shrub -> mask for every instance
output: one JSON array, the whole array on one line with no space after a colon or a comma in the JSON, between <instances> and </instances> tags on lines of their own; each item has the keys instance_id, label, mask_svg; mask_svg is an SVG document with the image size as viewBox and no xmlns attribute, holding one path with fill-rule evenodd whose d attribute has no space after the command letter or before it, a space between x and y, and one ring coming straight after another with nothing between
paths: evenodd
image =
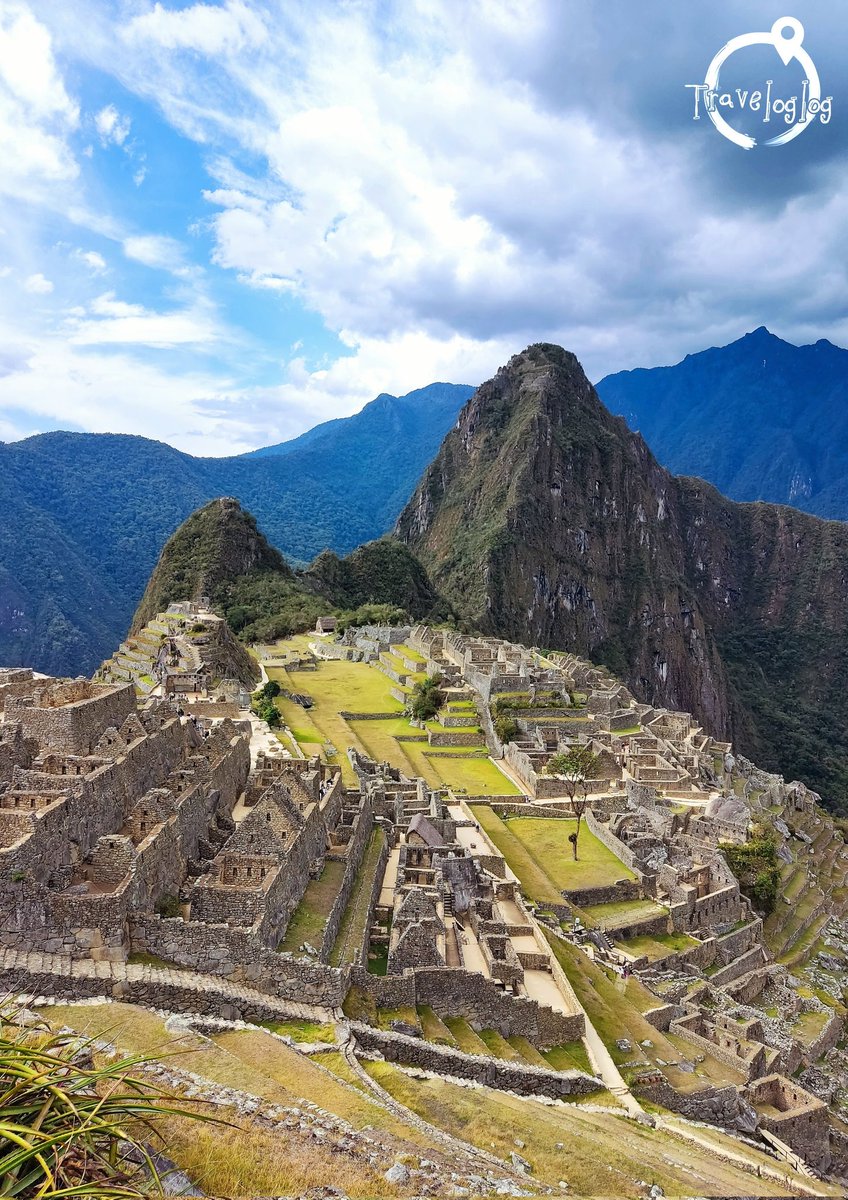
<instances>
[{"instance_id":1,"label":"shrub","mask_svg":"<svg viewBox=\"0 0 848 1200\"><path fill-rule=\"evenodd\" d=\"M504 743L515 740L520 731L519 727L515 719L505 714L501 714L496 717L494 721L494 727L498 737L502 743Z\"/></svg>"},{"instance_id":2,"label":"shrub","mask_svg":"<svg viewBox=\"0 0 848 1200\"><path fill-rule=\"evenodd\" d=\"M739 882L741 891L763 915L768 915L775 909L780 879L780 867L777 852L777 845L772 831L762 826L756 826L748 842L741 845L721 842L720 847L731 870Z\"/></svg>"},{"instance_id":3,"label":"shrub","mask_svg":"<svg viewBox=\"0 0 848 1200\"><path fill-rule=\"evenodd\" d=\"M155 906L155 912L160 916L168 918L176 917L180 915L180 903L178 897L170 893L165 893L157 902Z\"/></svg>"}]
</instances>

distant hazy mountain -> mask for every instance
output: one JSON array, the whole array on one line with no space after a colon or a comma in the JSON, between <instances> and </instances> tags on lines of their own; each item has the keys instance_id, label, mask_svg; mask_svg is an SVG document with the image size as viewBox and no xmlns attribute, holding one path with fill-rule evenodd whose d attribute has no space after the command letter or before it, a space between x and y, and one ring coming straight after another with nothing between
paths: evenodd
<instances>
[{"instance_id":1,"label":"distant hazy mountain","mask_svg":"<svg viewBox=\"0 0 848 1200\"><path fill-rule=\"evenodd\" d=\"M609 411L624 417L632 428L641 432L659 460L674 473L698 476L711 482L732 499L744 501L764 500L792 505L823 517L848 520L848 351L823 340L807 346L792 346L762 327L729 345L690 355L674 366L626 371L605 377L596 388Z\"/></svg>"},{"instance_id":2,"label":"distant hazy mountain","mask_svg":"<svg viewBox=\"0 0 848 1200\"><path fill-rule=\"evenodd\" d=\"M90 673L126 633L145 584L169 535L198 507L223 494L235 497L254 514L274 546L301 563L328 548L342 555L387 531L473 388L461 385L435 384L399 398L383 394L352 417L324 423L300 437L264 452L224 459L196 459L162 443L135 436L54 432L0 446L0 665L26 664L51 673Z\"/></svg>"}]
</instances>

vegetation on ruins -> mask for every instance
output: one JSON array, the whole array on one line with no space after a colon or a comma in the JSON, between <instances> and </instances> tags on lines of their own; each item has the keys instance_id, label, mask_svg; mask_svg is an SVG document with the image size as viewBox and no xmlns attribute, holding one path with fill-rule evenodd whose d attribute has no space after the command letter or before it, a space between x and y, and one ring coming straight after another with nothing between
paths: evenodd
<instances>
[{"instance_id":1,"label":"vegetation on ruins","mask_svg":"<svg viewBox=\"0 0 848 1200\"><path fill-rule=\"evenodd\" d=\"M409 620L409 614L403 609L391 604L384 604L366 603L351 611L344 612L339 616L337 626L338 632L342 632L351 627L374 624L393 626L401 625Z\"/></svg>"},{"instance_id":2,"label":"vegetation on ruins","mask_svg":"<svg viewBox=\"0 0 848 1200\"><path fill-rule=\"evenodd\" d=\"M441 677L437 675L426 677L414 685L410 706L411 716L420 721L425 721L433 718L445 702L445 694L441 689Z\"/></svg>"},{"instance_id":3,"label":"vegetation on ruins","mask_svg":"<svg viewBox=\"0 0 848 1200\"><path fill-rule=\"evenodd\" d=\"M145 1134L155 1138L157 1122L163 1118L177 1116L209 1121L207 1116L170 1105L133 1072L147 1060L142 1056L111 1059L99 1056L91 1042L77 1036L21 1027L12 1016L0 1015L0 1194L20 1200L78 1195L104 1197L142 1197L164 1191L154 1160L143 1139Z\"/></svg>"},{"instance_id":4,"label":"vegetation on ruins","mask_svg":"<svg viewBox=\"0 0 848 1200\"><path fill-rule=\"evenodd\" d=\"M265 721L272 728L278 728L281 723L280 713L275 703L276 697L280 695L282 689L279 683L275 679L270 679L253 694L251 701L251 709L260 719Z\"/></svg>"},{"instance_id":5,"label":"vegetation on ruins","mask_svg":"<svg viewBox=\"0 0 848 1200\"><path fill-rule=\"evenodd\" d=\"M728 865L739 882L742 893L748 897L759 911L767 916L775 909L780 881L780 863L777 851L777 843L772 831L761 825L755 828L750 839L743 844L721 843L720 848L724 854Z\"/></svg>"},{"instance_id":6,"label":"vegetation on ruins","mask_svg":"<svg viewBox=\"0 0 848 1200\"><path fill-rule=\"evenodd\" d=\"M578 842L582 820L588 804L588 784L596 775L599 759L589 745L574 745L566 751L554 755L549 759L544 772L562 779L573 812L576 818L576 828L569 836L574 859L578 859Z\"/></svg>"},{"instance_id":7,"label":"vegetation on ruins","mask_svg":"<svg viewBox=\"0 0 848 1200\"><path fill-rule=\"evenodd\" d=\"M520 731L519 726L515 718L506 713L495 715L494 722L494 728L499 740L503 743L507 743L516 739Z\"/></svg>"}]
</instances>

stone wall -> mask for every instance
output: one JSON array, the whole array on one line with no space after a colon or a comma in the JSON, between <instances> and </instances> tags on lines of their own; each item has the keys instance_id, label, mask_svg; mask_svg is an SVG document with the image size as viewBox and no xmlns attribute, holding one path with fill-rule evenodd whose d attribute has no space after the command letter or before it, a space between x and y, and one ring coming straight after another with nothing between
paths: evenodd
<instances>
[{"instance_id":1,"label":"stone wall","mask_svg":"<svg viewBox=\"0 0 848 1200\"><path fill-rule=\"evenodd\" d=\"M584 1013L564 1014L542 1006L527 998L514 996L501 990L494 982L481 975L450 968L426 967L414 972L410 970L399 976L374 976L360 970L355 980L374 997L379 1007L428 1004L440 1015L463 1017L476 1029L495 1029L505 1037L524 1035L537 1046L551 1046L581 1038L584 1031Z\"/></svg>"},{"instance_id":2,"label":"stone wall","mask_svg":"<svg viewBox=\"0 0 848 1200\"><path fill-rule=\"evenodd\" d=\"M604 1087L600 1080L575 1070L560 1072L480 1055L470 1055L456 1049L427 1042L422 1039L377 1029L355 1021L350 1026L358 1043L367 1050L378 1050L388 1061L401 1063L455 1078L472 1080L489 1087L507 1090L520 1095L534 1095L555 1098L590 1094Z\"/></svg>"},{"instance_id":3,"label":"stone wall","mask_svg":"<svg viewBox=\"0 0 848 1200\"><path fill-rule=\"evenodd\" d=\"M719 1088L713 1087L689 1093L678 1092L665 1079L643 1083L637 1079L632 1082L632 1089L637 1096L694 1121L700 1121L732 1129L741 1115L742 1108L738 1090L732 1086Z\"/></svg>"},{"instance_id":4,"label":"stone wall","mask_svg":"<svg viewBox=\"0 0 848 1200\"><path fill-rule=\"evenodd\" d=\"M591 832L636 875L637 879L641 879L643 874L639 866L638 861L632 851L617 837L611 831L607 825L597 819L592 811L588 809L585 815L584 819Z\"/></svg>"},{"instance_id":5,"label":"stone wall","mask_svg":"<svg viewBox=\"0 0 848 1200\"><path fill-rule=\"evenodd\" d=\"M243 984L283 999L336 1007L341 1006L348 988L348 974L346 970L268 950L252 931L226 925L210 925L200 922L154 916L142 916L130 920L130 935L133 950L151 955L177 966L219 977L233 984Z\"/></svg>"},{"instance_id":6,"label":"stone wall","mask_svg":"<svg viewBox=\"0 0 848 1200\"><path fill-rule=\"evenodd\" d=\"M764 956L761 945L756 945L711 975L710 980L712 985L720 987L739 978L763 964Z\"/></svg>"},{"instance_id":7,"label":"stone wall","mask_svg":"<svg viewBox=\"0 0 848 1200\"><path fill-rule=\"evenodd\" d=\"M828 1109L825 1103L792 1081L780 1075L771 1075L757 1080L748 1087L747 1096L757 1109L762 1127L775 1135L817 1170L826 1171L831 1163L828 1130Z\"/></svg>"},{"instance_id":8,"label":"stone wall","mask_svg":"<svg viewBox=\"0 0 848 1200\"><path fill-rule=\"evenodd\" d=\"M693 1017L677 1019L670 1023L669 1032L679 1037L701 1052L708 1055L741 1074L746 1081L754 1074L758 1074L764 1065L764 1057L762 1053L751 1061L734 1052L732 1045L733 1039L729 1036L722 1036L723 1030L716 1029L713 1036L704 1036L688 1026L687 1021L699 1022L703 1019L698 1015Z\"/></svg>"},{"instance_id":9,"label":"stone wall","mask_svg":"<svg viewBox=\"0 0 848 1200\"><path fill-rule=\"evenodd\" d=\"M641 899L644 895L644 889L637 881L623 879L613 884L590 888L568 889L562 893L570 902L580 907L584 907L593 905Z\"/></svg>"},{"instance_id":10,"label":"stone wall","mask_svg":"<svg viewBox=\"0 0 848 1200\"><path fill-rule=\"evenodd\" d=\"M5 706L5 720L19 722L25 737L36 739L42 751L49 749L71 754L90 754L107 727L119 728L136 707L135 692L131 683L120 686L90 683L86 680L70 680L57 683L50 681L31 695L7 696Z\"/></svg>"}]
</instances>

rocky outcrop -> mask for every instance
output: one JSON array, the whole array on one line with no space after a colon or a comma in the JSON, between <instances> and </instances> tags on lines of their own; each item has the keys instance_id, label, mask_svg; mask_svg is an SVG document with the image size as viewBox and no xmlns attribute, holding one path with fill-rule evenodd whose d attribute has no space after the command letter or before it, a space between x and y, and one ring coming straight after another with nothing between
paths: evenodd
<instances>
[{"instance_id":1,"label":"rocky outcrop","mask_svg":"<svg viewBox=\"0 0 848 1200\"><path fill-rule=\"evenodd\" d=\"M840 684L848 617L848 525L825 521L779 505L731 503L704 481L673 476L658 464L642 438L604 408L574 355L554 345L531 345L473 394L400 517L396 531L422 559L435 584L464 615L487 632L548 648L566 648L605 663L646 702L694 712L713 736L729 738L764 766L810 782L832 803L847 800L848 708Z\"/></svg>"}]
</instances>

